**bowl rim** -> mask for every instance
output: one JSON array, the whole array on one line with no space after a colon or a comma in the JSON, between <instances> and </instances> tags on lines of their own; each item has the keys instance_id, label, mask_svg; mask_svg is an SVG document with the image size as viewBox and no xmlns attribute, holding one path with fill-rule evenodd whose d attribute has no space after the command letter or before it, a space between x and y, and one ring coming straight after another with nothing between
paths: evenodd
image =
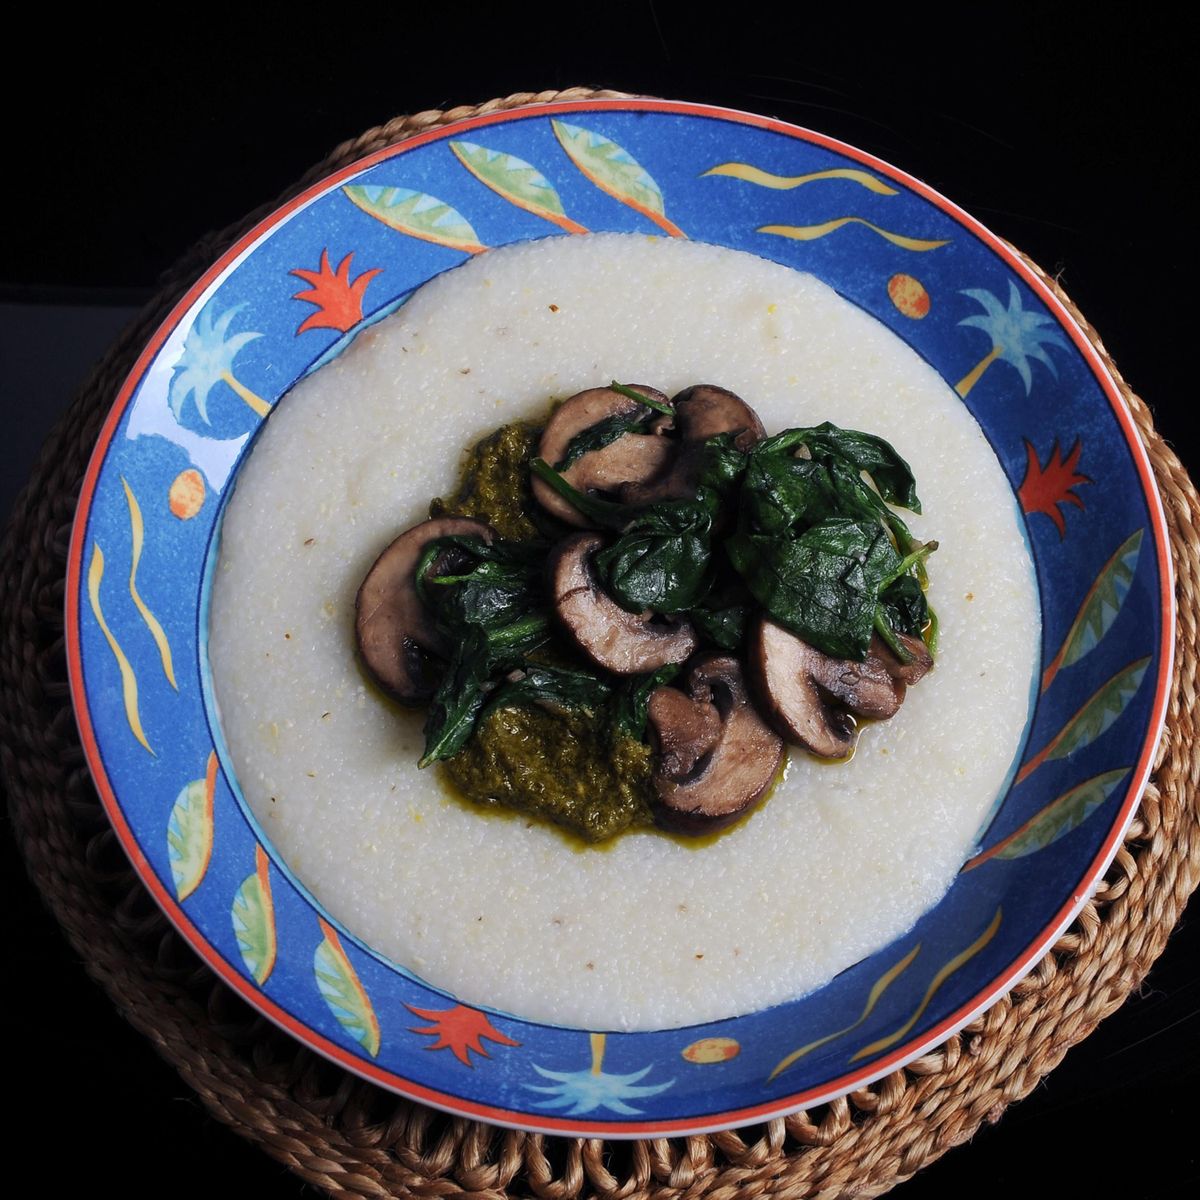
<instances>
[{"instance_id":1,"label":"bowl rim","mask_svg":"<svg viewBox=\"0 0 1200 1200\"><path fill-rule=\"evenodd\" d=\"M1176 615L1174 573L1164 509L1149 457L1121 391L1098 350L1044 278L1010 244L930 186L872 154L827 135L784 121L721 106L640 97L561 100L480 114L426 130L374 152L323 177L277 207L229 246L177 301L141 351L105 417L83 479L71 532L66 573L65 626L70 697L87 764L106 812L141 881L187 944L222 981L273 1023L331 1062L391 1091L449 1113L505 1127L553 1135L598 1136L627 1139L668 1134L705 1134L778 1117L830 1100L870 1084L924 1054L985 1011L1033 969L1091 897L1120 846L1144 791L1163 731L1173 675ZM87 526L99 474L119 425L143 377L172 331L208 288L280 224L351 177L411 150L473 130L528 118L600 111L640 111L719 119L788 136L847 157L895 181L938 208L997 254L1052 312L1103 392L1122 432L1146 500L1159 571L1162 624L1157 678L1146 734L1122 804L1102 844L1064 904L1014 962L974 996L925 1033L863 1067L811 1088L770 1101L697 1118L641 1119L635 1123L558 1117L476 1102L422 1085L369 1062L292 1016L223 959L166 888L138 844L107 775L91 719L83 676L79 599Z\"/></svg>"}]
</instances>

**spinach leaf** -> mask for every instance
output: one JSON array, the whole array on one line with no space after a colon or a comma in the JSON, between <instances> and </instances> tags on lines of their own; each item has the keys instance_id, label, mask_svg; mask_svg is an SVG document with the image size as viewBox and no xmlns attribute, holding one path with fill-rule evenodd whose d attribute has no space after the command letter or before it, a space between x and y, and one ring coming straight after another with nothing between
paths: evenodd
<instances>
[{"instance_id":1,"label":"spinach leaf","mask_svg":"<svg viewBox=\"0 0 1200 1200\"><path fill-rule=\"evenodd\" d=\"M639 392L633 388L613 380L610 383L611 389L627 397L635 400L663 414L674 415L673 405L660 402Z\"/></svg>"},{"instance_id":2,"label":"spinach leaf","mask_svg":"<svg viewBox=\"0 0 1200 1200\"><path fill-rule=\"evenodd\" d=\"M595 566L608 594L629 612L641 612L648 608L668 616L698 605L712 585L713 569L710 539L711 517L707 509L697 501L671 501L646 508L632 518L621 537L594 556Z\"/></svg>"},{"instance_id":3,"label":"spinach leaf","mask_svg":"<svg viewBox=\"0 0 1200 1200\"><path fill-rule=\"evenodd\" d=\"M743 643L750 610L747 605L732 605L721 608L698 607L689 611L688 617L702 638L726 650L738 651Z\"/></svg>"},{"instance_id":4,"label":"spinach leaf","mask_svg":"<svg viewBox=\"0 0 1200 1200\"><path fill-rule=\"evenodd\" d=\"M542 605L541 567L543 552L537 544L496 541L488 545L481 538L452 536L435 540L427 547L418 565L416 576L419 594L424 604L433 611L440 627L452 640L467 626L496 627L519 618ZM428 573L434 566L442 573L435 575Z\"/></svg>"},{"instance_id":5,"label":"spinach leaf","mask_svg":"<svg viewBox=\"0 0 1200 1200\"><path fill-rule=\"evenodd\" d=\"M811 525L834 515L852 515L867 516L852 489L837 477L831 464L793 457L787 453L758 453L751 451L742 490L742 520L752 528L767 534L781 534L797 527Z\"/></svg>"},{"instance_id":6,"label":"spinach leaf","mask_svg":"<svg viewBox=\"0 0 1200 1200\"><path fill-rule=\"evenodd\" d=\"M427 547L417 568L418 591L453 650L447 668L433 699L425 726L426 744L420 767L457 753L469 737L495 678L523 661L524 656L545 643L551 635L550 614L546 606L541 575L543 550L537 543L485 542L480 538L455 536L435 540ZM429 575L429 569L435 565L441 574Z\"/></svg>"},{"instance_id":7,"label":"spinach leaf","mask_svg":"<svg viewBox=\"0 0 1200 1200\"><path fill-rule=\"evenodd\" d=\"M691 452L699 457L696 471L697 499L702 501L714 516L722 505L731 498L747 469L748 458L746 453L736 447L735 439L738 435L730 431L713 436Z\"/></svg>"},{"instance_id":8,"label":"spinach leaf","mask_svg":"<svg viewBox=\"0 0 1200 1200\"><path fill-rule=\"evenodd\" d=\"M881 614L892 630L916 636L920 636L930 620L930 609L924 592L915 576L906 574L899 577L885 588L880 597Z\"/></svg>"},{"instance_id":9,"label":"spinach leaf","mask_svg":"<svg viewBox=\"0 0 1200 1200\"><path fill-rule=\"evenodd\" d=\"M544 644L552 634L549 613L539 611L503 625L488 628L481 624L464 623L447 631L453 647L450 662L431 703L425 726L426 747L418 765L422 767L457 753L470 737L484 704L494 687L495 677L525 662L524 656Z\"/></svg>"},{"instance_id":10,"label":"spinach leaf","mask_svg":"<svg viewBox=\"0 0 1200 1200\"><path fill-rule=\"evenodd\" d=\"M822 461L837 458L869 476L883 500L917 513L922 511L911 469L905 460L882 438L856 430L843 429L826 421L821 426L787 430L758 444L752 452L760 452L766 455L794 451L802 446L806 447L813 460Z\"/></svg>"},{"instance_id":11,"label":"spinach leaf","mask_svg":"<svg viewBox=\"0 0 1200 1200\"><path fill-rule=\"evenodd\" d=\"M630 413L607 417L579 433L567 444L563 459L554 465L557 471L565 471L586 454L604 448L629 432L647 436L650 422L658 417L658 413L645 404Z\"/></svg>"},{"instance_id":12,"label":"spinach leaf","mask_svg":"<svg viewBox=\"0 0 1200 1200\"><path fill-rule=\"evenodd\" d=\"M486 636L487 649L491 661L496 668L506 667L544 645L551 637L551 620L549 610L542 609L506 625L488 630Z\"/></svg>"},{"instance_id":13,"label":"spinach leaf","mask_svg":"<svg viewBox=\"0 0 1200 1200\"><path fill-rule=\"evenodd\" d=\"M531 471L546 483L581 513L603 529L620 530L624 528L633 513L638 511L630 506L607 500L578 491L541 457L531 461Z\"/></svg>"},{"instance_id":14,"label":"spinach leaf","mask_svg":"<svg viewBox=\"0 0 1200 1200\"><path fill-rule=\"evenodd\" d=\"M458 752L470 737L486 697L486 686L489 674L489 659L484 631L476 627L455 645L451 660L431 703L425 724L426 748L417 766L423 768L440 759L447 758Z\"/></svg>"},{"instance_id":15,"label":"spinach leaf","mask_svg":"<svg viewBox=\"0 0 1200 1200\"><path fill-rule=\"evenodd\" d=\"M542 664L526 664L520 678L503 683L489 698L485 712L500 707L529 706L536 705L558 712L564 712L581 709L590 714L597 710L609 700L613 690L610 685L589 672Z\"/></svg>"},{"instance_id":16,"label":"spinach leaf","mask_svg":"<svg viewBox=\"0 0 1200 1200\"><path fill-rule=\"evenodd\" d=\"M753 596L774 619L826 654L861 661L866 655L874 625L881 591L902 561L884 529L878 523L853 521L845 518L830 518L795 538L780 538L740 531L727 540L726 549L737 571L741 574Z\"/></svg>"}]
</instances>

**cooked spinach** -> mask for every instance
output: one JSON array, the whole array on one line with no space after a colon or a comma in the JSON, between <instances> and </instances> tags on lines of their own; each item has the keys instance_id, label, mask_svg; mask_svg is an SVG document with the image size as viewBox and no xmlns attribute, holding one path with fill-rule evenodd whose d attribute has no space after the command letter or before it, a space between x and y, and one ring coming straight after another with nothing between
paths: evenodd
<instances>
[{"instance_id":1,"label":"cooked spinach","mask_svg":"<svg viewBox=\"0 0 1200 1200\"><path fill-rule=\"evenodd\" d=\"M890 444L877 436L854 430L841 429L828 421L817 427L791 429L759 443L751 452L772 455L805 447L814 460L823 461L837 459L870 476L880 496L887 502L920 514L921 507L911 469Z\"/></svg>"},{"instance_id":2,"label":"cooked spinach","mask_svg":"<svg viewBox=\"0 0 1200 1200\"><path fill-rule=\"evenodd\" d=\"M874 626L881 591L901 559L881 525L835 517L824 520L796 537L783 538L739 531L725 544L731 560L759 604L772 618L824 653L841 658L865 659Z\"/></svg>"},{"instance_id":3,"label":"cooked spinach","mask_svg":"<svg viewBox=\"0 0 1200 1200\"><path fill-rule=\"evenodd\" d=\"M561 461L554 465L558 471L565 471L587 453L604 448L628 433L651 436L648 432L650 424L661 414L643 403L638 409L626 414L607 417L581 432L571 439Z\"/></svg>"},{"instance_id":4,"label":"cooked spinach","mask_svg":"<svg viewBox=\"0 0 1200 1200\"><path fill-rule=\"evenodd\" d=\"M457 753L470 737L485 700L489 669L486 633L479 627L467 632L461 641L455 644L455 650L429 708L425 726L426 744L418 766L423 767Z\"/></svg>"},{"instance_id":5,"label":"cooked spinach","mask_svg":"<svg viewBox=\"0 0 1200 1200\"><path fill-rule=\"evenodd\" d=\"M701 606L690 610L688 616L701 638L725 650L737 651L744 641L747 624L751 610L748 605L739 604L716 608Z\"/></svg>"},{"instance_id":6,"label":"cooked spinach","mask_svg":"<svg viewBox=\"0 0 1200 1200\"><path fill-rule=\"evenodd\" d=\"M924 593L924 561L937 545L915 540L892 505L921 512L912 470L887 442L875 436L830 425L787 430L742 452L730 433L680 447L674 470L690 495L636 506L578 491L560 473L584 455L631 433L647 433L662 406L615 382L613 388L640 401L635 411L599 423L574 438L556 467L534 457L530 470L611 538L592 560L600 585L625 610L688 618L704 644L735 652L743 645L749 620L759 609L826 654L862 660L876 634L903 660L911 658L899 635L922 635L935 647L937 622ZM548 543L448 536L428 546L417 569L418 592L453 651L428 713L422 766L458 753L483 715L497 709L532 706L564 716L581 713L606 723L614 735L644 740L649 695L678 672L678 666L620 681L556 656L550 597L542 574Z\"/></svg>"},{"instance_id":7,"label":"cooked spinach","mask_svg":"<svg viewBox=\"0 0 1200 1200\"><path fill-rule=\"evenodd\" d=\"M931 618L923 587L926 581L924 560L937 544L921 545L889 503L921 512L912 470L887 442L875 436L826 424L817 427L787 430L751 448L741 489L738 530L725 542L728 555L759 605L774 619L826 654L860 660L866 656L872 633L877 632L904 659L910 657L896 639L896 632L921 633Z\"/></svg>"},{"instance_id":8,"label":"cooked spinach","mask_svg":"<svg viewBox=\"0 0 1200 1200\"><path fill-rule=\"evenodd\" d=\"M697 455L690 474L696 479L693 497L637 507L581 493L540 459L531 469L592 522L621 536L594 556L601 585L625 609L636 612L652 609L665 615L687 614L703 636L727 650L741 644L747 614L734 604L719 620L705 598L719 582L724 560L714 547L712 521L735 508L738 528L724 541L724 550L752 596L770 616L824 652L838 657L865 658L873 631L895 648L899 645L893 632L919 632L929 624L924 561L933 548L920 545L890 503L921 511L915 481L907 463L882 438L829 424L788 430L760 442L745 453L735 447L733 434L720 435L680 453ZM907 575L915 585L894 586Z\"/></svg>"},{"instance_id":9,"label":"cooked spinach","mask_svg":"<svg viewBox=\"0 0 1200 1200\"><path fill-rule=\"evenodd\" d=\"M610 384L611 389L625 396L648 406L663 414L673 415L674 411L673 406L656 400L641 393L634 389L613 379Z\"/></svg>"},{"instance_id":10,"label":"cooked spinach","mask_svg":"<svg viewBox=\"0 0 1200 1200\"><path fill-rule=\"evenodd\" d=\"M533 543L485 542L482 538L457 536L437 539L426 547L416 571L416 583L422 603L433 612L439 630L453 648L446 671L431 703L425 727L426 743L420 766L454 755L468 738L496 677L522 663L524 656L544 644L550 636L550 615L541 581L542 548Z\"/></svg>"},{"instance_id":11,"label":"cooked spinach","mask_svg":"<svg viewBox=\"0 0 1200 1200\"><path fill-rule=\"evenodd\" d=\"M500 685L488 698L486 712L496 707L504 707L537 705L552 712L561 713L578 710L591 714L603 707L613 694L613 687L590 672L546 664L527 663L516 677Z\"/></svg>"},{"instance_id":12,"label":"cooked spinach","mask_svg":"<svg viewBox=\"0 0 1200 1200\"><path fill-rule=\"evenodd\" d=\"M694 501L672 501L646 508L633 517L619 538L594 556L594 563L604 589L625 609L634 613L650 609L665 616L687 611L701 602L713 583L713 558L711 544L711 516L704 506Z\"/></svg>"},{"instance_id":13,"label":"cooked spinach","mask_svg":"<svg viewBox=\"0 0 1200 1200\"><path fill-rule=\"evenodd\" d=\"M531 471L565 499L583 515L601 528L611 530L621 530L636 511L636 507L605 499L578 491L552 467L539 457L531 461Z\"/></svg>"}]
</instances>

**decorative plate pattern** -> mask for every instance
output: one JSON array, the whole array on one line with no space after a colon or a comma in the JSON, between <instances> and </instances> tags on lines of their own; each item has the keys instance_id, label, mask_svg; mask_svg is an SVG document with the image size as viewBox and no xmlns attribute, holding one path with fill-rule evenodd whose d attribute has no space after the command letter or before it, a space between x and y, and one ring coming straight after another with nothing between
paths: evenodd
<instances>
[{"instance_id":1,"label":"decorative plate pattern","mask_svg":"<svg viewBox=\"0 0 1200 1200\"><path fill-rule=\"evenodd\" d=\"M839 1094L885 1074L958 1028L1026 972L1071 919L1113 855L1145 781L1164 713L1174 609L1162 512L1135 430L1092 349L1050 294L1003 243L921 183L857 150L776 121L694 105L652 101L580 101L486 116L421 135L345 169L281 209L238 244L198 282L147 346L106 422L84 484L72 541L66 601L73 696L91 768L117 831L148 887L191 944L244 997L317 1051L386 1086L457 1113L550 1132L616 1137L705 1131L765 1118ZM323 913L260 836L229 769L204 669L207 593L223 502L257 429L292 386L435 275L494 245L592 231L634 232L715 242L813 273L896 332L953 385L983 429L1024 511L1043 606L1043 670L1022 762L948 896L905 936L805 998L735 1019L634 1035L546 1026L464 1006L379 958Z\"/></svg>"}]
</instances>

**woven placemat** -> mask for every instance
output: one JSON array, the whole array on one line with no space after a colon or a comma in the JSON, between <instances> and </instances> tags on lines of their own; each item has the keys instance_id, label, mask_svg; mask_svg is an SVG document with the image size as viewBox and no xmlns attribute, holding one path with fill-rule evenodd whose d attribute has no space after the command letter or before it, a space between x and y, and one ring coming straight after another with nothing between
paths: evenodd
<instances>
[{"instance_id":1,"label":"woven placemat","mask_svg":"<svg viewBox=\"0 0 1200 1200\"><path fill-rule=\"evenodd\" d=\"M84 471L101 423L139 351L179 297L213 260L275 204L198 244L163 280L161 290L93 372L47 443L10 520L0 560L0 759L9 785L12 823L33 879L91 974L123 1013L194 1088L212 1114L306 1180L339 1196L504 1197L514 1193L563 1200L589 1195L613 1198L732 1197L736 1190L790 1199L880 1195L1000 1116L1008 1104L1022 1097L1138 985L1159 953L1200 876L1200 750L1194 718L1200 568L1200 499L1177 458L1155 431L1146 405L1122 382L1097 335L1053 280L1045 277L1112 370L1149 453L1166 508L1180 599L1175 671L1165 732L1140 809L1096 895L1030 975L976 1021L910 1066L833 1103L759 1125L708 1136L617 1143L526 1134L445 1116L359 1080L298 1045L232 994L183 943L143 889L111 832L86 768L69 703L63 636L63 593L69 529ZM618 93L573 88L400 118L341 145L290 190L288 197L344 164L426 129L489 111Z\"/></svg>"}]
</instances>

